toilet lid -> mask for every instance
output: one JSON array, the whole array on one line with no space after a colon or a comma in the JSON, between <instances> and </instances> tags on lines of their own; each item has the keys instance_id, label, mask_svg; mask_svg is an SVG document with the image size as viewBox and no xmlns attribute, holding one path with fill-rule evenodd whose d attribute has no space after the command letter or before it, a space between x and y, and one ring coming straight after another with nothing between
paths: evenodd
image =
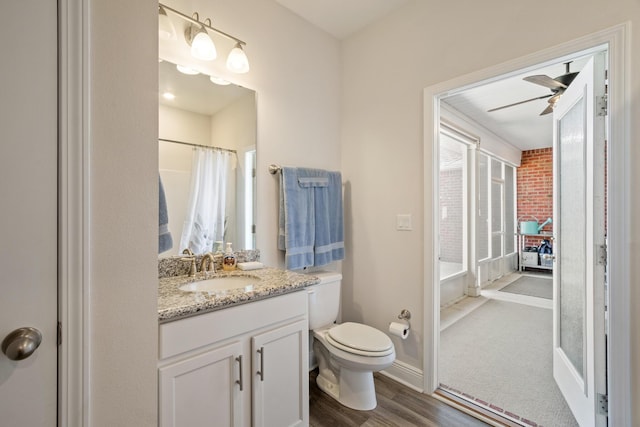
<instances>
[{"instance_id":1,"label":"toilet lid","mask_svg":"<svg viewBox=\"0 0 640 427\"><path fill-rule=\"evenodd\" d=\"M363 324L347 322L331 328L328 332L329 337L344 346L354 349L367 352L383 352L392 348L392 343L389 337L382 332L372 327Z\"/></svg>"}]
</instances>

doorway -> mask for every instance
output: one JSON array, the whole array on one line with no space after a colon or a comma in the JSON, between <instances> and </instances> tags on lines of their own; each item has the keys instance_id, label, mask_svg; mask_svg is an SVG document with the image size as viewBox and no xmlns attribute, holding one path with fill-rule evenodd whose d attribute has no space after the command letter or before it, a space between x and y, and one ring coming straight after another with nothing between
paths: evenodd
<instances>
[{"instance_id":1,"label":"doorway","mask_svg":"<svg viewBox=\"0 0 640 427\"><path fill-rule=\"evenodd\" d=\"M574 270L571 277L565 277L559 283L563 292L557 292L550 309L532 308L526 297L516 301L496 303L490 296L488 302L470 313L469 317L476 315L474 322L468 322L467 316L459 320L460 324L466 321L464 328L456 324L440 332L440 343L441 361L439 365L440 389L487 410L493 410L502 417L525 424L536 423L547 425L554 423L567 427L578 426L571 412L578 416L582 407L577 405L563 402L563 382L569 382L559 378L556 365L563 360L552 357L556 352L556 319L563 317L562 313L556 312L557 300L565 306L565 314L570 306L573 317L562 322L566 325L573 324L568 330L563 331L564 340L573 344L567 345L572 363L584 372L583 352L588 350L583 340L593 342L596 355L604 345L604 333L599 341L598 335L586 336L582 330L582 323L605 316L594 308L594 312L590 314L582 309L584 299L579 288L571 294L564 292L573 288L568 285L573 277L586 276L587 265L578 263L574 256L570 264L553 263L561 272ZM510 240L513 250L514 231L506 232L507 224L514 224L513 199L510 204L510 209L506 209L506 193L514 194L513 173L505 174L506 166L493 157L485 168L479 160L475 169L479 172L471 175L471 181L482 181L481 172L487 169L492 182L488 183L490 206L488 222L491 226L490 243L493 258L504 256L505 243ZM564 237L563 246L572 247L579 253L586 243L583 236L587 229L582 225L590 212L597 213L579 202L574 204L581 207L575 214L572 222L563 222L565 228L572 229L574 233L568 233L556 226L552 233L540 234L546 223L540 225L537 218L533 221L518 221L521 225L518 235L520 266L526 265L541 269L547 268L538 251L538 241L529 244L534 248L534 264L525 264L524 241L543 238L544 243L539 248L550 248L550 242L561 243L553 236ZM575 184L571 192L563 193L563 199L569 200L576 196L576 201L583 200L581 180L587 182L583 177L588 143L578 143L576 137L579 133L573 128L574 135L567 145L560 145L561 149L553 158L561 158L552 169L552 180L566 185L567 177ZM579 53L576 58L564 59L568 74L553 74L543 71L527 71L521 86L530 87L525 83L531 78L560 85L563 80L570 84L566 76L577 77L577 72L570 73L569 68L570 63L583 63L592 64L593 58L606 56L597 52ZM545 130L552 138L538 137L534 142L540 144L539 138L548 142L544 145L556 145L556 116L553 105L550 101L542 114L545 119L553 118ZM484 105L482 110L488 110L485 120L477 125L481 128L485 126L500 137L502 126L494 126L496 109L487 109ZM506 105L513 110L504 111L505 107L499 107L506 122L518 120L518 111L524 108L520 102ZM468 89L460 94L443 97L439 101L455 108L458 104L457 98L462 97L468 101L475 89ZM464 381L470 376L463 367L472 367L478 378L483 373L490 373L484 380L476 383ZM458 354L474 354L466 363L452 368L450 362ZM517 148L524 149L522 141L527 141L527 136L523 134L514 138L504 137L505 143L522 144ZM563 90L557 90L549 100L560 98L564 91L574 94L573 86L563 84ZM604 370L590 378L591 383L607 376ZM471 332L462 343L452 336L456 330L459 337ZM466 118L478 111L468 107L462 114ZM537 347L530 347L534 337L544 337ZM473 125L484 118L475 113L475 121L469 119L467 123ZM604 163L596 163L601 168L594 176L604 175ZM479 191L475 198L478 202L488 198ZM445 240L440 225L440 245L445 247ZM502 314L490 323L491 314L496 311ZM480 283L481 289L485 284L483 277L477 276L475 281ZM476 220L477 214L473 211L468 214L470 221ZM598 216L603 222L605 209L600 208ZM537 117L536 127L542 128L545 124ZM497 276L492 270L488 277L488 283ZM537 357L532 357L538 348L544 349ZM552 196L551 201L556 197L552 194L541 194L542 198ZM527 212L517 212L518 216L531 215ZM533 104L538 103L541 97L534 97ZM440 193L448 189L440 184ZM495 82L490 85L496 88L501 82ZM589 123L596 123L600 120L591 119ZM553 79L546 74L560 76ZM562 98L556 104L564 105ZM440 147L446 139L440 138ZM517 280L526 280L526 275ZM552 64L544 68L549 71ZM603 131L601 141L606 138ZM567 351L562 353L566 360ZM496 144L503 142L496 138ZM516 92L515 87L508 92ZM537 201L538 206L545 203ZM477 329L478 324L485 327ZM536 105L537 110L544 108ZM603 231L600 238L604 241ZM603 351L602 361L606 358ZM490 155L495 155L489 148ZM485 313L481 318L478 313ZM528 346L528 351L521 351ZM482 217L477 222L482 223ZM509 382L515 378L515 383Z\"/></svg>"},{"instance_id":2,"label":"doorway","mask_svg":"<svg viewBox=\"0 0 640 427\"><path fill-rule=\"evenodd\" d=\"M529 71L534 70L536 64L548 64L555 60L562 61L594 51L594 47L606 44L611 55L610 60L609 79L615 81L615 76L619 76L616 91L623 90L618 86L623 80L624 73L621 64L624 53L616 33L623 32L624 27L611 30L563 45L490 70L486 70L429 88L425 89L425 144L430 147L435 147L438 136L435 124L439 122L441 98L470 87L478 86L478 82L494 82L506 74L514 75L514 70ZM436 259L433 255L438 253L439 243L435 227L433 236L434 246L425 247L425 263L433 266L434 276L426 279L425 297L426 311L435 313L432 317L427 316L425 328L427 335L425 342L425 390L432 391L438 389L438 364L440 337L439 332L440 328L439 309L440 291L439 286L433 286L439 274ZM624 361L625 343L616 344L611 341L613 337L609 333L608 340L609 355L608 374L609 390L612 383L619 384L629 383L623 371L611 363L612 360ZM617 179L624 179L624 170L613 171L614 163L623 168L624 163L621 149L630 142L619 133L619 145L616 149L608 148L608 167L611 174L623 174L618 177L610 176L610 180ZM628 281L622 268L628 261L628 257L622 260L614 260L609 251L610 262L607 266L610 280L612 275L622 278L623 288L616 291L625 294L629 291ZM617 318L621 325L628 324L628 314L619 296L610 295L609 314L619 307L621 316ZM616 240L616 247L626 241L623 230L619 228L619 224L613 225L609 224L608 233L609 245ZM618 395L615 404L610 397L609 402L621 410L621 414L629 414L629 402L624 396ZM624 208L618 199L619 195L613 197L609 187L608 212ZM610 118L610 129L617 129L624 124L624 118L613 114ZM429 217L437 225L439 213L434 202L425 208L433 210ZM427 179L427 185L432 184L434 194L438 194L437 179ZM425 160L431 159L430 155L425 155ZM437 159L437 150L432 157ZM624 111L624 106L620 105L620 111Z\"/></svg>"},{"instance_id":3,"label":"doorway","mask_svg":"<svg viewBox=\"0 0 640 427\"><path fill-rule=\"evenodd\" d=\"M536 245L531 262L525 267L518 265L519 255L516 244L524 243L525 236L516 233L516 218L530 214L525 203L515 204L517 200L540 196L533 205L540 211L552 216L551 183L542 178L553 173L551 149L524 150L521 158L501 159L496 156L496 148L481 148L483 142L492 137L459 112L444 98L441 117L448 125L441 127L439 161L439 205L440 327L439 392L493 412L510 421L573 427L577 424L553 379L552 354L552 278L545 259L538 255L538 246L541 239L553 239L549 224L541 224L541 231L526 231L529 245ZM468 264L452 262L466 257L456 256L462 246L468 246ZM476 135L475 139L466 141L454 134ZM468 283L467 287L452 287L456 279ZM457 265L457 276L451 276L453 265ZM527 177L535 169L537 176ZM519 177L516 191L516 169ZM455 134L448 130L455 126Z\"/></svg>"}]
</instances>

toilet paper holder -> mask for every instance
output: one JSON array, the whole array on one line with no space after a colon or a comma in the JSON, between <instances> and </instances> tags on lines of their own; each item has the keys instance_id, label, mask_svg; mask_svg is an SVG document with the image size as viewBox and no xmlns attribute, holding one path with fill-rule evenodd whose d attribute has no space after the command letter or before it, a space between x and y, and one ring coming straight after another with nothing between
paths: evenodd
<instances>
[{"instance_id":1,"label":"toilet paper holder","mask_svg":"<svg viewBox=\"0 0 640 427\"><path fill-rule=\"evenodd\" d=\"M410 330L410 324L409 319L411 318L411 314L409 310L405 309L404 308L398 316L398 319L403 320L406 322L408 330L409 328Z\"/></svg>"}]
</instances>

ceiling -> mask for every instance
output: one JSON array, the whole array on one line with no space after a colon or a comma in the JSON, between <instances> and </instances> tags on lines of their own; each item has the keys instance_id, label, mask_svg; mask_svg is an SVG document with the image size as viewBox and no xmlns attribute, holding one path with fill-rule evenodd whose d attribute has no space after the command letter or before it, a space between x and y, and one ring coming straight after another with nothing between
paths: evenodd
<instances>
[{"instance_id":1,"label":"ceiling","mask_svg":"<svg viewBox=\"0 0 640 427\"><path fill-rule=\"evenodd\" d=\"M443 102L504 139L512 145L522 150L552 147L552 114L539 115L548 105L547 99L540 99L492 112L487 111L491 109L538 97L552 94L551 90L542 86L522 80L527 76L542 74L554 78L566 73L565 64L561 62L556 64L518 74L487 84L468 89L445 98ZM570 72L581 71L589 57L575 58L570 65Z\"/></svg>"},{"instance_id":2,"label":"ceiling","mask_svg":"<svg viewBox=\"0 0 640 427\"><path fill-rule=\"evenodd\" d=\"M202 74L196 75L187 75L179 72L174 64L166 60L159 62L159 95L169 92L175 94L175 99L169 100L159 96L159 103L175 108L186 110L207 116L211 116L236 100L254 91L232 84L222 86L212 83L207 75Z\"/></svg>"},{"instance_id":3,"label":"ceiling","mask_svg":"<svg viewBox=\"0 0 640 427\"><path fill-rule=\"evenodd\" d=\"M378 20L404 4L409 0L320 0L275 0L280 4L306 20L315 26L322 29L337 38L342 39L356 32L369 24Z\"/></svg>"},{"instance_id":4,"label":"ceiling","mask_svg":"<svg viewBox=\"0 0 640 427\"><path fill-rule=\"evenodd\" d=\"M548 104L546 99L537 100L490 113L486 111L496 107L550 94L550 89L522 80L527 75L544 74L554 78L565 73L565 64L559 63L512 76L492 83L475 87L447 97L443 101L447 104L522 150L550 147L552 143L552 115L539 116ZM281 5L337 38L344 39L402 6L408 0L322 0L275 0ZM588 58L576 58L571 65L571 72L581 70Z\"/></svg>"}]
</instances>

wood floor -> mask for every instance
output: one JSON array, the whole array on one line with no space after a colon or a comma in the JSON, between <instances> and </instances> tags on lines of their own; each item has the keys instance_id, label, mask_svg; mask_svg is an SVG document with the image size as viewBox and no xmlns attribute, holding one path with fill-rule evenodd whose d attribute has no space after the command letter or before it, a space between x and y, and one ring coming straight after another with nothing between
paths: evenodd
<instances>
[{"instance_id":1,"label":"wood floor","mask_svg":"<svg viewBox=\"0 0 640 427\"><path fill-rule=\"evenodd\" d=\"M401 426L467 427L486 426L487 424L453 408L438 400L428 395L419 393L392 380L380 374L374 374L375 383L378 405L373 411L357 411L343 406L320 390L315 381L317 370L310 372L309 394L310 398L310 427L389 426Z\"/></svg>"}]
</instances>

